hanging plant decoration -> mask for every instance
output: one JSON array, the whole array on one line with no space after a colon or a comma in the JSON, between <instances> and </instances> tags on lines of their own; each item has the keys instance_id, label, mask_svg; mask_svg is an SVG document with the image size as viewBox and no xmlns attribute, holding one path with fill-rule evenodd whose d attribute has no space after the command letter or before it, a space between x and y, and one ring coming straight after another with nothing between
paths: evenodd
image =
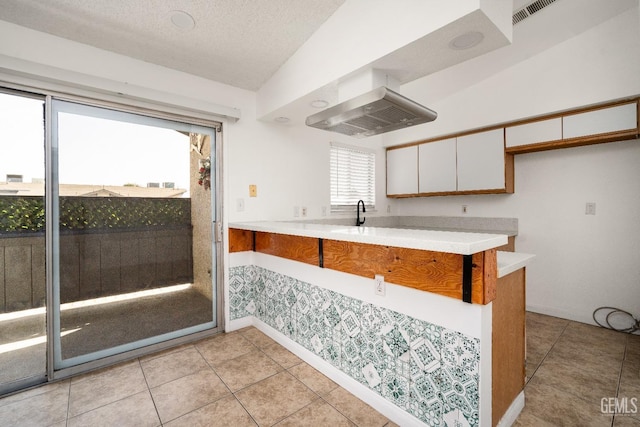
<instances>
[{"instance_id":1,"label":"hanging plant decoration","mask_svg":"<svg viewBox=\"0 0 640 427\"><path fill-rule=\"evenodd\" d=\"M198 180L198 184L204 187L204 189L210 189L211 185L211 177L210 179L211 171L211 163L210 159L204 159L200 161L200 165L198 173L199 175Z\"/></svg>"}]
</instances>

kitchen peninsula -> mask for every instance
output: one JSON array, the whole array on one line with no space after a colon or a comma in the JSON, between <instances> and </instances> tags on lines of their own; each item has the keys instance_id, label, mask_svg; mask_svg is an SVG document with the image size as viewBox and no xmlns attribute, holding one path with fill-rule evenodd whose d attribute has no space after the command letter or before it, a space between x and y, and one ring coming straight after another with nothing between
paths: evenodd
<instances>
[{"instance_id":1,"label":"kitchen peninsula","mask_svg":"<svg viewBox=\"0 0 640 427\"><path fill-rule=\"evenodd\" d=\"M354 226L295 222L254 222L231 224L229 230L229 308L227 329L232 330L253 324L328 376L402 425L440 424L454 419L464 425L496 425L506 412L517 415L524 403L524 267L532 256L495 250L508 242L508 236L498 234Z\"/></svg>"}]
</instances>

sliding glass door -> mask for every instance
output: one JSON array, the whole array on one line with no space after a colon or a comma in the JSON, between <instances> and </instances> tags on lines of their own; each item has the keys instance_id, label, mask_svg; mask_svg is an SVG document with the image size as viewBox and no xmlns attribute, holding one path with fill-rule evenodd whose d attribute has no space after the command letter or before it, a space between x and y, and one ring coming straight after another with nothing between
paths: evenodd
<instances>
[{"instance_id":1,"label":"sliding glass door","mask_svg":"<svg viewBox=\"0 0 640 427\"><path fill-rule=\"evenodd\" d=\"M52 304L53 370L63 369L197 332L217 327L216 248L212 225L217 221L216 186L215 130L211 128L53 99L51 125L51 230L53 271Z\"/></svg>"},{"instance_id":2,"label":"sliding glass door","mask_svg":"<svg viewBox=\"0 0 640 427\"><path fill-rule=\"evenodd\" d=\"M59 100L45 94L40 95L0 88L0 395L53 379L63 377L216 332L221 328L221 290L218 286L221 258L213 225L220 224L219 148L216 142L218 123L175 120L168 114L128 111Z\"/></svg>"},{"instance_id":3,"label":"sliding glass door","mask_svg":"<svg viewBox=\"0 0 640 427\"><path fill-rule=\"evenodd\" d=\"M8 392L46 380L46 350L47 340L45 326L45 244L44 175L45 144L43 115L44 97L20 96L0 92L0 185L0 394Z\"/></svg>"}]
</instances>

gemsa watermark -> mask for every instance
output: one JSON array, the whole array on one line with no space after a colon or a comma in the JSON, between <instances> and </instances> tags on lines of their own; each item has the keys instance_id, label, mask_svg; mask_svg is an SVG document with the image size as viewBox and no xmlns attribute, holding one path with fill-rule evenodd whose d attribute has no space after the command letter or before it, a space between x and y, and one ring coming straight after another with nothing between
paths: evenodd
<instances>
[{"instance_id":1,"label":"gemsa watermark","mask_svg":"<svg viewBox=\"0 0 640 427\"><path fill-rule=\"evenodd\" d=\"M638 414L638 398L634 397L602 397L600 405L600 410L603 415L630 415L630 416Z\"/></svg>"}]
</instances>

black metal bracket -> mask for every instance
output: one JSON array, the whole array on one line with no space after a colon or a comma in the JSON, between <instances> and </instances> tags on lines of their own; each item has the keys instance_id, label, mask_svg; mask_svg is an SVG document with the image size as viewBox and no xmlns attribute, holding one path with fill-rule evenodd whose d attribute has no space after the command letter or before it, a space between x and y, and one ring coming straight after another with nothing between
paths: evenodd
<instances>
[{"instance_id":1,"label":"black metal bracket","mask_svg":"<svg viewBox=\"0 0 640 427\"><path fill-rule=\"evenodd\" d=\"M323 240L324 239L320 238L318 240L318 248L319 262L319 266L320 268L324 268L323 249Z\"/></svg>"},{"instance_id":2,"label":"black metal bracket","mask_svg":"<svg viewBox=\"0 0 640 427\"><path fill-rule=\"evenodd\" d=\"M256 252L256 231L252 231L252 251Z\"/></svg>"},{"instance_id":3,"label":"black metal bracket","mask_svg":"<svg viewBox=\"0 0 640 427\"><path fill-rule=\"evenodd\" d=\"M462 288L462 300L468 303L472 303L472 269L473 265L472 260L472 255L463 255L463 265Z\"/></svg>"}]
</instances>

